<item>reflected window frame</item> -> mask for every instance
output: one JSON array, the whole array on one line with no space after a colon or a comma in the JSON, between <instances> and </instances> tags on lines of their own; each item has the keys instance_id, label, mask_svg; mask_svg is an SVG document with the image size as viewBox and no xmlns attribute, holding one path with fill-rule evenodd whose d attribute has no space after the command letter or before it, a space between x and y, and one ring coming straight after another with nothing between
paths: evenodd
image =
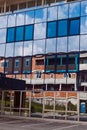
<instances>
[{"instance_id":1,"label":"reflected window frame","mask_svg":"<svg viewBox=\"0 0 87 130\"><path fill-rule=\"evenodd\" d=\"M18 42L24 41L24 26L16 26L16 30L15 28L16 33L15 37L15 41ZM20 34L19 29L22 29L21 35L22 34L20 39L18 39L18 36L19 32ZM17 33L18 30L18 34Z\"/></svg>"},{"instance_id":2,"label":"reflected window frame","mask_svg":"<svg viewBox=\"0 0 87 130\"><path fill-rule=\"evenodd\" d=\"M56 38L57 37L57 21L50 21L50 22L47 22L47 29L46 29L46 38ZM54 28L55 30L54 30L55 31L55 34L50 36L50 30L52 31L50 28L52 28L53 29ZM53 25L54 27L52 27L52 25L49 25L54 23L55 25ZM51 26L49 27L49 26ZM54 27L55 27L55 28Z\"/></svg>"},{"instance_id":3,"label":"reflected window frame","mask_svg":"<svg viewBox=\"0 0 87 130\"><path fill-rule=\"evenodd\" d=\"M68 34L68 27L69 23L68 19L63 19L65 20L58 20L57 25L57 37L66 37ZM67 34L61 34L63 33L59 34L61 29L62 28L66 31L65 33ZM61 25L61 28L59 24L62 23L62 25L63 25L63 21L64 23L64 29L63 26L62 27ZM65 27L65 21L66 23L66 30ZM60 28L60 30L58 29ZM62 31L63 31L63 30L62 29Z\"/></svg>"},{"instance_id":4,"label":"reflected window frame","mask_svg":"<svg viewBox=\"0 0 87 130\"><path fill-rule=\"evenodd\" d=\"M71 19L69 19L68 36L80 35L80 17L77 18L71 18ZM74 28L74 25L77 32L74 31L74 32L72 32L72 28ZM75 21L75 22L78 22L79 24L76 23L74 24L74 23L71 23ZM76 24L76 25L75 24ZM78 26L77 26L78 25Z\"/></svg>"},{"instance_id":5,"label":"reflected window frame","mask_svg":"<svg viewBox=\"0 0 87 130\"><path fill-rule=\"evenodd\" d=\"M26 25L26 26L24 26L24 39L23 39L24 41L30 41L34 39L34 24ZM31 34L31 37L29 37L27 38L27 33L28 33L28 31L30 31ZM30 27L29 30L27 30L29 26ZM33 31L31 32L31 30ZM33 28L31 29L31 28ZM27 30L27 31L26 30Z\"/></svg>"},{"instance_id":6,"label":"reflected window frame","mask_svg":"<svg viewBox=\"0 0 87 130\"><path fill-rule=\"evenodd\" d=\"M7 32L6 39L6 43L10 43L15 42L16 29L15 27L9 27L11 28L7 28ZM13 34L13 38L10 40L9 41L8 37L10 34L7 33L9 33L9 29L10 30L13 29L13 33L12 31L11 33L11 37Z\"/></svg>"}]
</instances>

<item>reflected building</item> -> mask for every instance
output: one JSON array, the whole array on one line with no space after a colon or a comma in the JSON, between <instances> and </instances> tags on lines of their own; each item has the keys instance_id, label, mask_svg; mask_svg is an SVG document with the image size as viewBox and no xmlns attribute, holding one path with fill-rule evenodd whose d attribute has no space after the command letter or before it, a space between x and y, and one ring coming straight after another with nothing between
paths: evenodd
<instances>
[{"instance_id":1,"label":"reflected building","mask_svg":"<svg viewBox=\"0 0 87 130\"><path fill-rule=\"evenodd\" d=\"M22 79L26 81L26 89L34 90L46 90L53 91L51 90L60 91L75 91L79 90L86 91L87 85L87 28L87 0L36 0L26 0L26 2L23 0L20 1L16 0L15 1L9 0L4 0L6 1L0 0L0 13L1 11L0 18L0 72L5 73L7 77Z\"/></svg>"}]
</instances>

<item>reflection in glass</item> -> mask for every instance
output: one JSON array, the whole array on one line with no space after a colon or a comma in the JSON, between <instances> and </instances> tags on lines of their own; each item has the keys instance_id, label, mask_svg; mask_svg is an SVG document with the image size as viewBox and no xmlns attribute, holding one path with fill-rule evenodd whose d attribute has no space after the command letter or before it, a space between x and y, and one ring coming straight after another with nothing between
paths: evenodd
<instances>
[{"instance_id":1,"label":"reflection in glass","mask_svg":"<svg viewBox=\"0 0 87 130\"><path fill-rule=\"evenodd\" d=\"M49 7L48 10L48 21L57 20L57 6L53 6L55 7Z\"/></svg>"},{"instance_id":2,"label":"reflection in glass","mask_svg":"<svg viewBox=\"0 0 87 130\"><path fill-rule=\"evenodd\" d=\"M57 33L56 29L57 23L56 21L52 22L48 22L47 29L47 38L50 38L53 37L51 38L56 37L56 31Z\"/></svg>"},{"instance_id":3,"label":"reflection in glass","mask_svg":"<svg viewBox=\"0 0 87 130\"><path fill-rule=\"evenodd\" d=\"M47 17L47 8L41 9L43 8L35 10L35 23L40 22L46 21Z\"/></svg>"},{"instance_id":4,"label":"reflection in glass","mask_svg":"<svg viewBox=\"0 0 87 130\"><path fill-rule=\"evenodd\" d=\"M16 25L24 25L24 19L25 13L23 12L24 13L19 13L18 12L17 17L16 20L17 18Z\"/></svg>"},{"instance_id":5,"label":"reflection in glass","mask_svg":"<svg viewBox=\"0 0 87 130\"><path fill-rule=\"evenodd\" d=\"M82 35L80 38L80 51L87 51L87 41L86 38L87 40L87 35Z\"/></svg>"},{"instance_id":6,"label":"reflection in glass","mask_svg":"<svg viewBox=\"0 0 87 130\"><path fill-rule=\"evenodd\" d=\"M14 56L22 56L23 54L23 42L17 42L19 43L15 43L15 49Z\"/></svg>"},{"instance_id":7,"label":"reflection in glass","mask_svg":"<svg viewBox=\"0 0 87 130\"><path fill-rule=\"evenodd\" d=\"M66 5L62 5L58 6L58 19L64 19L68 18L68 4L64 4Z\"/></svg>"},{"instance_id":8,"label":"reflection in glass","mask_svg":"<svg viewBox=\"0 0 87 130\"><path fill-rule=\"evenodd\" d=\"M6 29L0 29L0 43L6 43Z\"/></svg>"},{"instance_id":9,"label":"reflection in glass","mask_svg":"<svg viewBox=\"0 0 87 130\"><path fill-rule=\"evenodd\" d=\"M72 17L79 17L80 15L80 2L75 2L77 3L70 3L69 10L69 15L70 19Z\"/></svg>"},{"instance_id":10,"label":"reflection in glass","mask_svg":"<svg viewBox=\"0 0 87 130\"><path fill-rule=\"evenodd\" d=\"M8 28L7 31L7 42L14 42L15 34L15 28Z\"/></svg>"},{"instance_id":11,"label":"reflection in glass","mask_svg":"<svg viewBox=\"0 0 87 130\"><path fill-rule=\"evenodd\" d=\"M46 44L46 53L56 53L56 38L52 39L47 39Z\"/></svg>"},{"instance_id":12,"label":"reflection in glass","mask_svg":"<svg viewBox=\"0 0 87 130\"><path fill-rule=\"evenodd\" d=\"M87 1L82 1L81 4L81 16L86 15L87 15Z\"/></svg>"},{"instance_id":13,"label":"reflection in glass","mask_svg":"<svg viewBox=\"0 0 87 130\"><path fill-rule=\"evenodd\" d=\"M80 34L86 34L87 32L87 17L81 17L81 23L80 30Z\"/></svg>"},{"instance_id":14,"label":"reflection in glass","mask_svg":"<svg viewBox=\"0 0 87 130\"><path fill-rule=\"evenodd\" d=\"M0 16L0 28L2 28L7 27L7 16Z\"/></svg>"},{"instance_id":15,"label":"reflection in glass","mask_svg":"<svg viewBox=\"0 0 87 130\"><path fill-rule=\"evenodd\" d=\"M58 36L66 36L68 31L68 21L67 20L63 20L62 22L62 20L58 22Z\"/></svg>"},{"instance_id":16,"label":"reflection in glass","mask_svg":"<svg viewBox=\"0 0 87 130\"><path fill-rule=\"evenodd\" d=\"M79 51L79 36L71 36L73 37L69 37L68 42L68 52L77 51Z\"/></svg>"},{"instance_id":17,"label":"reflection in glass","mask_svg":"<svg viewBox=\"0 0 87 130\"><path fill-rule=\"evenodd\" d=\"M28 25L26 26L25 27L25 40L32 40L33 39L34 29L34 25Z\"/></svg>"},{"instance_id":18,"label":"reflection in glass","mask_svg":"<svg viewBox=\"0 0 87 130\"><path fill-rule=\"evenodd\" d=\"M13 57L14 45L14 43L9 43L7 44L6 45L6 50L5 57Z\"/></svg>"},{"instance_id":19,"label":"reflection in glass","mask_svg":"<svg viewBox=\"0 0 87 130\"><path fill-rule=\"evenodd\" d=\"M0 44L0 58L1 56L4 57L5 55L5 44Z\"/></svg>"},{"instance_id":20,"label":"reflection in glass","mask_svg":"<svg viewBox=\"0 0 87 130\"><path fill-rule=\"evenodd\" d=\"M57 52L67 52L67 37L62 37L64 38L58 38L57 41Z\"/></svg>"},{"instance_id":21,"label":"reflection in glass","mask_svg":"<svg viewBox=\"0 0 87 130\"><path fill-rule=\"evenodd\" d=\"M34 23L34 11L33 10L31 11L26 12L25 20L25 24L30 24Z\"/></svg>"},{"instance_id":22,"label":"reflection in glass","mask_svg":"<svg viewBox=\"0 0 87 130\"><path fill-rule=\"evenodd\" d=\"M11 14L9 15L8 16L8 27L12 27L16 25L15 24L16 14Z\"/></svg>"},{"instance_id":23,"label":"reflection in glass","mask_svg":"<svg viewBox=\"0 0 87 130\"><path fill-rule=\"evenodd\" d=\"M16 41L23 41L24 35L24 26L18 26L20 27L16 27Z\"/></svg>"},{"instance_id":24,"label":"reflection in glass","mask_svg":"<svg viewBox=\"0 0 87 130\"><path fill-rule=\"evenodd\" d=\"M45 40L36 40L38 41L34 41L33 50L33 55L36 54L44 54L45 52Z\"/></svg>"},{"instance_id":25,"label":"reflection in glass","mask_svg":"<svg viewBox=\"0 0 87 130\"><path fill-rule=\"evenodd\" d=\"M69 26L70 31L69 29L69 35L76 35L80 34L80 20L78 19L73 19L75 20L70 20L69 23L70 28Z\"/></svg>"},{"instance_id":26,"label":"reflection in glass","mask_svg":"<svg viewBox=\"0 0 87 130\"><path fill-rule=\"evenodd\" d=\"M34 39L41 39L46 37L46 23L41 23L39 24L35 24L34 29Z\"/></svg>"},{"instance_id":27,"label":"reflection in glass","mask_svg":"<svg viewBox=\"0 0 87 130\"><path fill-rule=\"evenodd\" d=\"M32 41L26 41L28 42L24 42L24 48L23 46L24 51L22 52L24 52L24 56L32 55Z\"/></svg>"}]
</instances>

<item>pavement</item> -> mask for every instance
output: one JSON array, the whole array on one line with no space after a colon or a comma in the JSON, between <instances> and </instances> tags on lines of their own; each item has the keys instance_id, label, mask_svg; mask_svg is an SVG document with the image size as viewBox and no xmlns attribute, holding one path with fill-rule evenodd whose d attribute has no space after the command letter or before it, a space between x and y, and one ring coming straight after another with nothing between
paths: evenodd
<instances>
[{"instance_id":1,"label":"pavement","mask_svg":"<svg viewBox=\"0 0 87 130\"><path fill-rule=\"evenodd\" d=\"M75 121L77 122L72 121L56 120L45 119L37 118L30 118L26 119L22 118L21 120L21 118L5 117L0 116L0 130L87 130L87 123L85 122L81 122Z\"/></svg>"}]
</instances>

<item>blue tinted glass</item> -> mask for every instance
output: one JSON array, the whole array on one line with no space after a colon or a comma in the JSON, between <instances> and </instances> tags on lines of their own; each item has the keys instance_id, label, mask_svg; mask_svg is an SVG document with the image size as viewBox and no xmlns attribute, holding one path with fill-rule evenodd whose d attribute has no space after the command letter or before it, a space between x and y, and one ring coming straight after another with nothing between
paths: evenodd
<instances>
[{"instance_id":1,"label":"blue tinted glass","mask_svg":"<svg viewBox=\"0 0 87 130\"><path fill-rule=\"evenodd\" d=\"M67 29L68 31L67 27L68 29L67 24L67 20L63 20L65 21L59 21L58 24L58 36L66 36L67 34Z\"/></svg>"},{"instance_id":2,"label":"blue tinted glass","mask_svg":"<svg viewBox=\"0 0 87 130\"><path fill-rule=\"evenodd\" d=\"M16 41L22 41L23 40L24 32L24 27L22 26L18 27L16 29Z\"/></svg>"},{"instance_id":3,"label":"blue tinted glass","mask_svg":"<svg viewBox=\"0 0 87 130\"><path fill-rule=\"evenodd\" d=\"M33 38L33 31L34 33L33 28L35 26L32 25L28 25L30 26L25 26L25 40L32 40Z\"/></svg>"},{"instance_id":4,"label":"blue tinted glass","mask_svg":"<svg viewBox=\"0 0 87 130\"><path fill-rule=\"evenodd\" d=\"M7 42L14 42L15 32L15 28L8 28L7 31Z\"/></svg>"},{"instance_id":5,"label":"blue tinted glass","mask_svg":"<svg viewBox=\"0 0 87 130\"><path fill-rule=\"evenodd\" d=\"M79 25L80 27L79 23L79 19L75 19L77 20L70 20L70 27L69 34L72 35L76 35L80 33L80 29Z\"/></svg>"},{"instance_id":6,"label":"blue tinted glass","mask_svg":"<svg viewBox=\"0 0 87 130\"><path fill-rule=\"evenodd\" d=\"M56 37L56 21L54 22L48 22L47 32L47 36L48 38L55 37Z\"/></svg>"}]
</instances>

